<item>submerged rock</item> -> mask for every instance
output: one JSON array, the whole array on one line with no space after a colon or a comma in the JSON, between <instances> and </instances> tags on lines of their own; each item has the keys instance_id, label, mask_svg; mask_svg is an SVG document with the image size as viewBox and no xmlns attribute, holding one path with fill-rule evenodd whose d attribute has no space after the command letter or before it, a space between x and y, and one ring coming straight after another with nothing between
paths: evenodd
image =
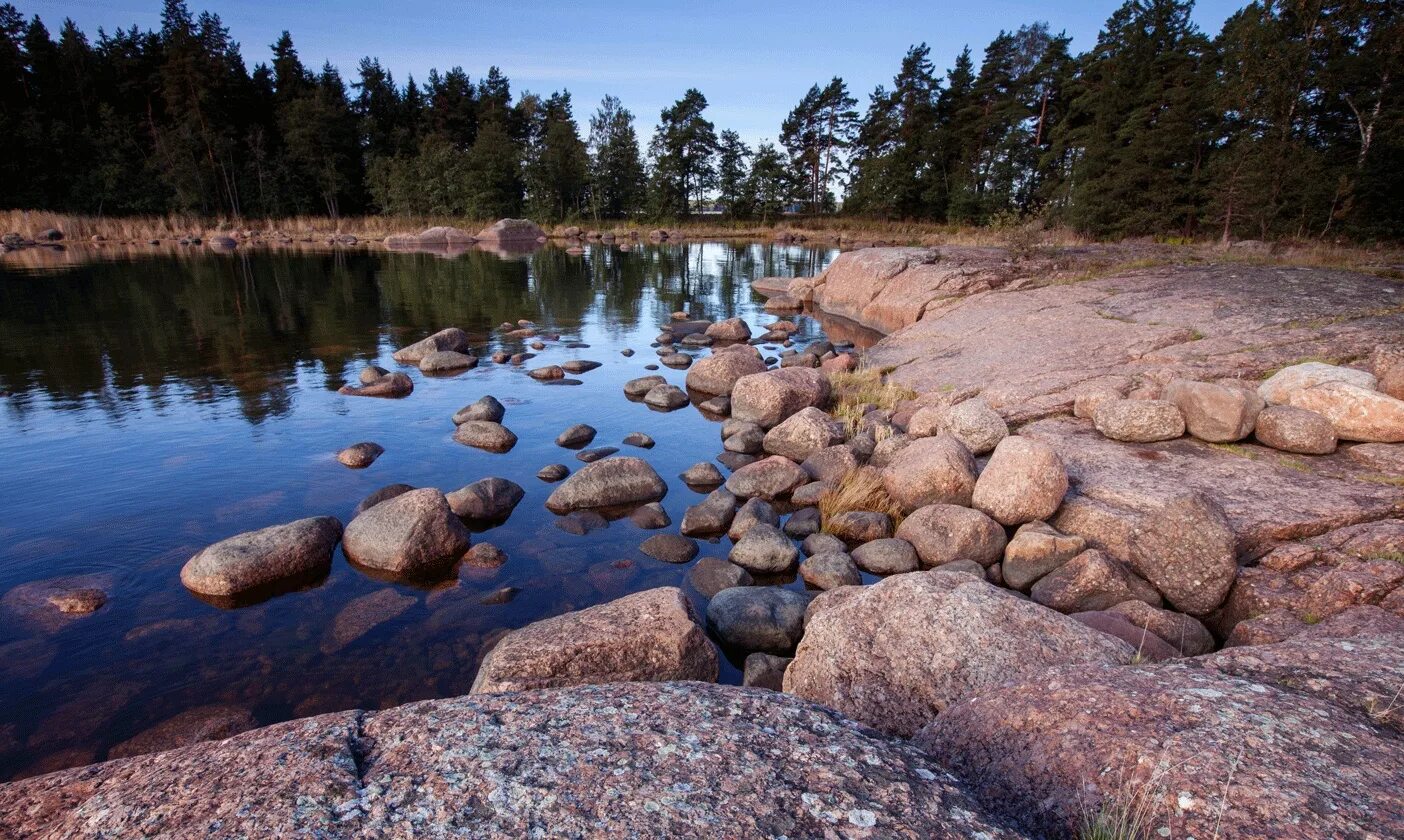
<instances>
[{"instance_id":1,"label":"submerged rock","mask_svg":"<svg viewBox=\"0 0 1404 840\"><path fill-rule=\"evenodd\" d=\"M754 584L753 578L746 570L727 561L716 557L703 557L688 571L688 582L703 596L710 599L724 589L740 586L750 586Z\"/></svg>"},{"instance_id":2,"label":"submerged rock","mask_svg":"<svg viewBox=\"0 0 1404 840\"><path fill-rule=\"evenodd\" d=\"M342 526L336 518L323 516L303 519L240 534L215 543L194 555L181 570L181 581L189 589L200 594L220 598L231 598L252 594L283 583L297 584L326 574L330 567L332 551L342 536Z\"/></svg>"},{"instance_id":3,"label":"submerged rock","mask_svg":"<svg viewBox=\"0 0 1404 840\"><path fill-rule=\"evenodd\" d=\"M345 466L355 469L360 469L370 466L385 450L380 445L373 442L361 442L348 447L340 451L337 455L337 460Z\"/></svg>"}]
</instances>

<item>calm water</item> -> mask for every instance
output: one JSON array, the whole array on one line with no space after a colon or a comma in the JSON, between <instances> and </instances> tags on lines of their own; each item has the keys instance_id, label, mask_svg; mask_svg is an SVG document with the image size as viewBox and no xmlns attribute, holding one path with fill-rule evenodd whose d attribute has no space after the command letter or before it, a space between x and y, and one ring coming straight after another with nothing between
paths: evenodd
<instances>
[{"instance_id":1,"label":"calm water","mask_svg":"<svg viewBox=\"0 0 1404 840\"><path fill-rule=\"evenodd\" d=\"M455 257L356 251L168 255L40 270L0 261L0 500L0 759L0 779L102 759L109 748L181 712L217 702L248 708L260 723L353 707L374 708L469 691L483 644L505 629L658 585L684 585L687 568L653 561L636 550L648 533L623 520L581 538L558 530L542 504L552 488L534 477L546 463L582 464L552 441L571 422L588 422L600 431L594 446L613 445L649 460L671 486L663 505L676 523L701 496L675 478L682 469L721 452L718 425L690 407L666 415L625 399L620 386L657 359L649 344L674 309L713 319L741 315L755 328L768 321L749 279L817 273L835 253L805 247L703 243L618 251L601 245L578 257L551 247L514 260L474 251ZM511 519L479 536L505 550L510 560L496 572L464 570L456 586L430 591L372 580L349 567L338 550L330 576L318 586L237 610L221 610L193 598L178 582L179 569L195 550L233 534L306 516L331 514L346 522L362 497L391 482L451 489L493 474L512 479L527 491ZM476 339L479 355L526 349L495 329L522 317L563 335L524 367L582 358L603 362L576 387L546 387L520 369L490 364L443 379L391 362L392 350L445 326L460 326ZM509 454L490 454L453 442L452 412L487 393L509 404L505 422L521 439ZM107 591L109 602L94 615L67 619L25 608L21 584L78 574ZM389 586L415 599L405 612L339 649L327 643L332 622L351 600ZM408 372L417 387L403 401L344 397L335 392L369 362ZM362 440L378 441L387 452L369 469L351 471L333 458L338 449ZM619 444L630 431L648 432L658 445L647 453ZM508 604L483 605L482 596L508 586L521 590ZM819 336L820 324L802 317L801 341ZM703 545L703 555L724 556L730 544ZM724 665L723 679L738 681L734 662ZM681 386L685 371L658 371Z\"/></svg>"}]
</instances>

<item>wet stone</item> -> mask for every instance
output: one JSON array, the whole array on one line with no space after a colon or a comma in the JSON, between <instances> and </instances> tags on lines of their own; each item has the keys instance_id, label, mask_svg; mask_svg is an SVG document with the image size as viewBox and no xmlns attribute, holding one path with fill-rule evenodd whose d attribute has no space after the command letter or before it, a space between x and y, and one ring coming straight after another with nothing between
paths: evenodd
<instances>
[{"instance_id":1,"label":"wet stone","mask_svg":"<svg viewBox=\"0 0 1404 840\"><path fill-rule=\"evenodd\" d=\"M576 455L577 460L587 463L592 463L603 459L618 452L618 447L607 446L579 451Z\"/></svg>"}]
</instances>

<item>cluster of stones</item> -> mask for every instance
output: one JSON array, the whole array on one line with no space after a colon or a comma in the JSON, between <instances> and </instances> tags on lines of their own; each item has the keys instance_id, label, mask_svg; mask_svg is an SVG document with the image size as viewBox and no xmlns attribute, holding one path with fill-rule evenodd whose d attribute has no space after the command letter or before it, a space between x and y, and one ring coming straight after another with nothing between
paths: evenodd
<instances>
[{"instance_id":1,"label":"cluster of stones","mask_svg":"<svg viewBox=\"0 0 1404 840\"><path fill-rule=\"evenodd\" d=\"M353 832L426 829L445 819L492 837L542 833L736 833L770 836L1072 836L1100 815L1136 807L1160 836L1260 836L1290 813L1294 836L1388 836L1404 828L1397 792L1404 660L1403 520L1372 521L1278 548L1240 571L1235 533L1219 504L1192 490L1139 513L1117 555L1056 527L1075 478L1055 449L1031 431L1017 435L983 399L897 411L869 406L851 426L832 417L829 371L851 369L857 358L821 342L767 360L757 345L788 342L794 325L781 321L754 339L744 321L696 322L680 312L656 342L662 364L683 368L702 411L723 416L721 464L696 463L681 478L709 495L688 509L677 532L649 536L640 551L664 563L688 564L687 585L708 601L700 614L683 588L660 587L535 623L505 635L482 661L471 698L292 723L130 764L78 770L12 786L0 829L81 833L83 790L118 790L122 818L153 832L214 817L162 810L173 789L198 802L253 801L269 761L297 765L321 785L262 811L262 829L296 833L331 813ZM1090 393L1076 406L1108 438L1144 444L1189 434L1219 444L1248 438L1301 455L1309 432L1336 440L1393 442L1399 354L1380 350L1372 374L1324 365L1286 368L1254 390L1230 383L1172 382L1156 400ZM521 498L520 486L488 478L448 495L394 484L365 501L347 527L325 516L246 534L205 549L181 573L186 585L213 598L251 592L275 582L323 574L339 538L353 563L398 576L440 572L470 549L463 520L506 516ZM643 458L602 456L573 473L555 464L541 476L561 481L546 507L585 526L597 511L629 507L646 527L667 528L666 483ZM784 695L694 685L598 687L605 682L716 681L721 657L712 639L745 656L744 683ZM628 382L625 395L665 411L689 404L688 394L655 375ZM504 407L487 397L455 415L455 424L501 424ZM596 431L582 424L563 431L556 443L588 453ZM341 453L347 466L365 466L381 453L368 442ZM725 557L701 556L697 540L731 540ZM874 509L838 504L860 487ZM453 349L430 341L410 362ZM232 832L242 817L213 810ZM385 806L387 791L416 809ZM713 348L695 361L677 348ZM563 380L563 366L533 378ZM531 339L534 326L503 327ZM485 446L484 427L464 435ZM722 757L746 753L742 767Z\"/></svg>"},{"instance_id":2,"label":"cluster of stones","mask_svg":"<svg viewBox=\"0 0 1404 840\"><path fill-rule=\"evenodd\" d=\"M1186 433L1209 443L1230 444L1252 437L1259 444L1285 452L1314 456L1334 453L1338 442L1393 443L1404 441L1404 356L1399 349L1381 346L1373 356L1374 372L1316 362L1306 362L1282 368L1257 385L1238 379L1204 382L1179 379L1170 382L1155 399L1149 393L1130 399L1113 390L1089 390L1077 396L1075 415L1091 419L1100 433L1119 442L1150 443L1175 439Z\"/></svg>"}]
</instances>

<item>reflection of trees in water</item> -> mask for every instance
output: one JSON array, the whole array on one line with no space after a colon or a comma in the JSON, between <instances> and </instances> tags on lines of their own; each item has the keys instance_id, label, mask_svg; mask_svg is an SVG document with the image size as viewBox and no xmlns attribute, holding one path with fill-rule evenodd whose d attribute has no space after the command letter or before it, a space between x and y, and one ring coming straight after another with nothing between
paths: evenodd
<instances>
[{"instance_id":1,"label":"reflection of trees in water","mask_svg":"<svg viewBox=\"0 0 1404 840\"><path fill-rule=\"evenodd\" d=\"M685 308L717 318L734 316L749 304L751 277L817 272L833 255L828 251L767 244L685 243L671 246L591 247L583 258L552 247L512 260L473 250L448 260L428 254L338 250L318 253L255 251L126 262L94 262L52 274L0 276L0 388L15 395L6 401L14 411L25 412L32 398L42 394L62 405L94 404L116 417L141 398L159 409L176 401L212 402L233 397L251 421L288 413L299 368L323 370L327 388L337 387L352 364L376 359L383 335L396 346L448 325L461 327L488 346L497 323L527 318L571 332L588 319L615 336Z\"/></svg>"}]
</instances>

